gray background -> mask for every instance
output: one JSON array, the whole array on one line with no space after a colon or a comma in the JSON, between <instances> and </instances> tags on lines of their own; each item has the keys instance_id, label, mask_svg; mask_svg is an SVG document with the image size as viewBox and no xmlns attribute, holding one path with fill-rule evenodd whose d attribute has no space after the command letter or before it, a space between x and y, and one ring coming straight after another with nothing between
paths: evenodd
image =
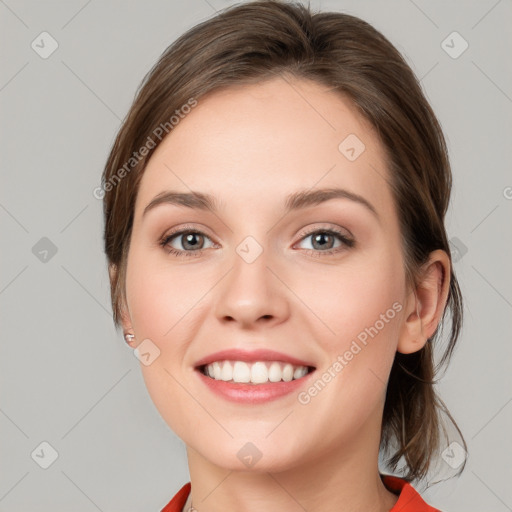
<instances>
[{"instance_id":1,"label":"gray background","mask_svg":"<svg viewBox=\"0 0 512 512\"><path fill-rule=\"evenodd\" d=\"M210 0L132 2L88 0L56 1L0 0L0 25L1 186L0 190L1 254L0 299L2 355L0 359L0 422L1 436L0 511L158 511L189 478L184 445L164 423L147 394L138 361L112 325L106 262L102 249L102 202L92 197L114 137L132 101L137 85L165 48L182 32L233 2ZM512 444L511 325L512 291L510 214L512 206L511 143L512 127L511 32L512 9L511 0L453 1L400 0L384 1L311 1L313 8L344 11L361 17L383 32L404 54L419 78L447 136L454 175L454 190L447 225L450 238L462 256L455 266L465 299L465 325L455 356L438 389L465 435L470 455L462 477L430 487L423 495L433 505L448 511L512 511ZM440 43L456 30L470 45L457 59L448 54ZM45 60L30 45L46 30L60 46ZM46 441L58 452L58 458L46 470L39 466L51 455L41 442ZM448 40L452 54L462 48L462 40Z\"/></svg>"}]
</instances>

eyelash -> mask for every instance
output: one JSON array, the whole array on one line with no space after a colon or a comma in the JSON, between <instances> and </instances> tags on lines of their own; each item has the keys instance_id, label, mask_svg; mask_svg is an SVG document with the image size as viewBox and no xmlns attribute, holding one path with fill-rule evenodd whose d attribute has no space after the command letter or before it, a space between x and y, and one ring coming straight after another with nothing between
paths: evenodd
<instances>
[{"instance_id":1,"label":"eyelash","mask_svg":"<svg viewBox=\"0 0 512 512\"><path fill-rule=\"evenodd\" d=\"M345 247L340 247L324 251L320 251L312 249L305 249L306 253L312 256L328 256L339 252L345 248L352 248L355 244L355 240L346 236L345 234L333 228L325 229L320 228L312 231L301 233L300 241L313 235L320 234L320 233L334 236L338 238ZM199 230L186 226L185 228L165 236L159 241L159 245L165 249L171 240L182 235L191 234L199 234L208 238L210 238L207 235ZM168 248L167 252L175 257L181 257L200 256L200 254L207 249L203 249L192 251L182 251L172 248Z\"/></svg>"}]
</instances>

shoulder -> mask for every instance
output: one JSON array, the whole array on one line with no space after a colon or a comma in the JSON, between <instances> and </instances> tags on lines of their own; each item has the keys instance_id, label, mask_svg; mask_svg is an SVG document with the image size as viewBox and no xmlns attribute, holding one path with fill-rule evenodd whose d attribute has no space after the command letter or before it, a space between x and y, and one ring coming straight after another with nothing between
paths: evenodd
<instances>
[{"instance_id":1,"label":"shoulder","mask_svg":"<svg viewBox=\"0 0 512 512\"><path fill-rule=\"evenodd\" d=\"M182 487L175 495L171 500L160 512L181 512L183 507L186 502L191 489L191 482L189 482L182 486Z\"/></svg>"},{"instance_id":2,"label":"shoulder","mask_svg":"<svg viewBox=\"0 0 512 512\"><path fill-rule=\"evenodd\" d=\"M390 512L441 512L440 510L432 507L425 502L421 496L411 484L405 480L396 476L386 475L381 475L382 481L388 490L399 496L398 500Z\"/></svg>"}]
</instances>

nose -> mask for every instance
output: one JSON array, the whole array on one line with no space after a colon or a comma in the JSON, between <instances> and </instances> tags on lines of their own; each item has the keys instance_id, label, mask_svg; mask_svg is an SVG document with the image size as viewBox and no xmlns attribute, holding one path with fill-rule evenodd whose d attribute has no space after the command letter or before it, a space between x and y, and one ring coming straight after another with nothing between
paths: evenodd
<instances>
[{"instance_id":1,"label":"nose","mask_svg":"<svg viewBox=\"0 0 512 512\"><path fill-rule=\"evenodd\" d=\"M219 321L223 323L233 322L245 329L256 329L262 326L273 326L285 321L289 314L289 303L286 292L286 287L276 275L276 271L268 267L268 263L265 251L254 261L249 263L236 254L233 260L233 266L224 279L220 282L218 287L215 308L215 314Z\"/></svg>"}]
</instances>

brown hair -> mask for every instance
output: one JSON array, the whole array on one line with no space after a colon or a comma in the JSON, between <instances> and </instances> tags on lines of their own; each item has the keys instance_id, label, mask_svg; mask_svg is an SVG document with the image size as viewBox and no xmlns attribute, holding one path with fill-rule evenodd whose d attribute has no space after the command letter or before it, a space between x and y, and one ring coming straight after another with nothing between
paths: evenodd
<instances>
[{"instance_id":1,"label":"brown hair","mask_svg":"<svg viewBox=\"0 0 512 512\"><path fill-rule=\"evenodd\" d=\"M137 192L146 164L161 140L154 142L155 127L169 126L169 120L186 105L213 91L235 85L255 83L281 75L313 80L347 96L375 129L386 151L391 187L399 215L407 281L410 286L416 285L419 274L431 251L441 249L451 255L443 220L448 207L452 180L446 145L441 128L412 71L395 47L379 32L368 23L354 16L335 12L312 13L310 9L298 3L271 0L250 2L230 7L190 29L167 48L141 83L132 106L115 140L103 173L105 230L104 241L111 275L111 296L115 326L120 327L121 303L125 303L125 273ZM449 361L461 329L463 312L461 292L452 267L449 293L442 319L434 334L420 351L409 354L397 353L391 370L383 414L381 450L394 449L386 462L394 471L402 457L405 461L404 479L411 481L425 477L434 457L443 448L441 440L442 412L447 415L467 447L460 431L434 389L434 377L441 366ZM451 311L450 336L438 366L434 366L434 343L440 336L439 327L444 323L447 310ZM152 147L134 158L135 152L152 140Z\"/></svg>"}]
</instances>

